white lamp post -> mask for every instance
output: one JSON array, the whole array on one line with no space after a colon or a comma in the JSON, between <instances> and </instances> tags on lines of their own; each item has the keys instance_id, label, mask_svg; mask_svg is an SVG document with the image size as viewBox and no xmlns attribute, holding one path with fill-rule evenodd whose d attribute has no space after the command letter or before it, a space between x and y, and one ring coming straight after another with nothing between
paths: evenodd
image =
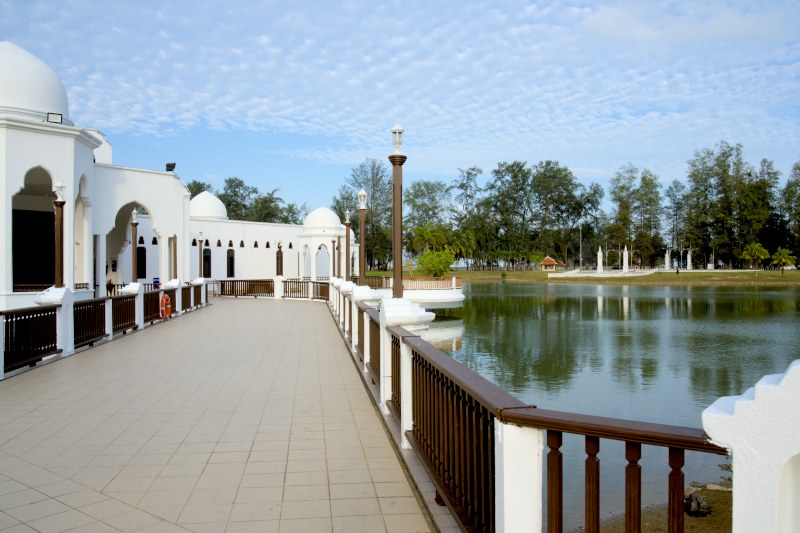
<instances>
[{"instance_id":1,"label":"white lamp post","mask_svg":"<svg viewBox=\"0 0 800 533\"><path fill-rule=\"evenodd\" d=\"M401 154L400 147L402 143L404 131L400 125L397 123L391 131L395 152L388 157L393 166L393 201L392 250L393 272L393 298L403 298L402 272L402 166L408 157Z\"/></svg>"}]
</instances>

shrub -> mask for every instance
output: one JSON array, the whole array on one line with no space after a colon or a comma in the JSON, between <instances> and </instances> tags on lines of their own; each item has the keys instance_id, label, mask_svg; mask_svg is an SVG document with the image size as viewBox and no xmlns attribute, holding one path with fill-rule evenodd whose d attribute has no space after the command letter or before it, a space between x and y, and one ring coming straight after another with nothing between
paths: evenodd
<instances>
[{"instance_id":1,"label":"shrub","mask_svg":"<svg viewBox=\"0 0 800 533\"><path fill-rule=\"evenodd\" d=\"M417 267L429 276L440 277L449 272L451 266L455 260L454 253L448 248L436 251L429 249L424 251L417 260Z\"/></svg>"}]
</instances>

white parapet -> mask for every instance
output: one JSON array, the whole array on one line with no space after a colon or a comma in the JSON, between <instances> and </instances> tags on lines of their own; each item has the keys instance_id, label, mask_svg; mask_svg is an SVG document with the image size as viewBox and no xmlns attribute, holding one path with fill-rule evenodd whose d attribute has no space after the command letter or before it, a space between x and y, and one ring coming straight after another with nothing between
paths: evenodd
<instances>
[{"instance_id":1,"label":"white parapet","mask_svg":"<svg viewBox=\"0 0 800 533\"><path fill-rule=\"evenodd\" d=\"M765 376L754 386L741 395L720 398L702 412L703 428L715 443L729 450L733 461L733 533L757 532L764 533L784 533L800 531L800 408L800 359L790 365L785 373Z\"/></svg>"}]
</instances>

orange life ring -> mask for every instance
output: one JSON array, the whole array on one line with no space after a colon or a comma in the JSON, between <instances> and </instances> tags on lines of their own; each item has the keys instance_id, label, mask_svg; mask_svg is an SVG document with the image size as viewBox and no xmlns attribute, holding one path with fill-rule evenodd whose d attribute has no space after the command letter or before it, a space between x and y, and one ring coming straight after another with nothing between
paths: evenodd
<instances>
[{"instance_id":1,"label":"orange life ring","mask_svg":"<svg viewBox=\"0 0 800 533\"><path fill-rule=\"evenodd\" d=\"M168 295L164 294L160 301L160 316L164 319L168 319L171 314L171 301Z\"/></svg>"}]
</instances>

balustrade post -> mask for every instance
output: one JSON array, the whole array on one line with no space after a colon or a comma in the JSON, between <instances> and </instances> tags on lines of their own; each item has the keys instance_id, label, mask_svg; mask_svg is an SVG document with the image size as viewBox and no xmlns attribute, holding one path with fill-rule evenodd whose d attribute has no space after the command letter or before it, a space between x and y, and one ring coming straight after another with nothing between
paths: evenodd
<instances>
[{"instance_id":1,"label":"balustrade post","mask_svg":"<svg viewBox=\"0 0 800 533\"><path fill-rule=\"evenodd\" d=\"M208 281L206 278L202 278L201 283L201 306L205 307L207 304L207 288Z\"/></svg>"},{"instance_id":2,"label":"balustrade post","mask_svg":"<svg viewBox=\"0 0 800 533\"><path fill-rule=\"evenodd\" d=\"M145 314L144 305L144 286L137 283L138 288L136 293L135 308L135 316L136 330L144 329L145 320L144 319Z\"/></svg>"},{"instance_id":3,"label":"balustrade post","mask_svg":"<svg viewBox=\"0 0 800 533\"><path fill-rule=\"evenodd\" d=\"M60 305L56 310L56 346L61 352L61 356L68 356L74 353L74 321L73 316L74 298L74 294L71 289L63 287L51 287L36 296L34 301L39 305L52 305L56 304Z\"/></svg>"},{"instance_id":4,"label":"balustrade post","mask_svg":"<svg viewBox=\"0 0 800 533\"><path fill-rule=\"evenodd\" d=\"M494 418L495 446L495 531L500 532L527 531L542 531L542 506L543 496L542 491L544 436L544 431L539 429L505 424Z\"/></svg>"},{"instance_id":5,"label":"balustrade post","mask_svg":"<svg viewBox=\"0 0 800 533\"><path fill-rule=\"evenodd\" d=\"M105 309L105 339L110 341L113 337L113 303L111 297L106 297L105 300L104 311Z\"/></svg>"},{"instance_id":6,"label":"balustrade post","mask_svg":"<svg viewBox=\"0 0 800 533\"><path fill-rule=\"evenodd\" d=\"M367 312L363 312L363 322L361 325L363 328L363 332L364 344L362 348L363 354L363 366L362 370L365 374L369 372L371 338L370 317Z\"/></svg>"},{"instance_id":7,"label":"balustrade post","mask_svg":"<svg viewBox=\"0 0 800 533\"><path fill-rule=\"evenodd\" d=\"M284 277L280 275L274 278L274 299L280 299L284 298Z\"/></svg>"},{"instance_id":8,"label":"balustrade post","mask_svg":"<svg viewBox=\"0 0 800 533\"><path fill-rule=\"evenodd\" d=\"M400 438L401 449L411 449L412 447L405 433L413 430L413 425L412 370L412 349L401 340L400 345Z\"/></svg>"},{"instance_id":9,"label":"balustrade post","mask_svg":"<svg viewBox=\"0 0 800 533\"><path fill-rule=\"evenodd\" d=\"M6 319L4 314L0 314L0 380L4 379L5 375L5 323Z\"/></svg>"},{"instance_id":10,"label":"balustrade post","mask_svg":"<svg viewBox=\"0 0 800 533\"><path fill-rule=\"evenodd\" d=\"M399 326L411 332L427 329L428 325L435 317L434 313L425 311L422 307L403 298L383 297L380 308L380 358L379 401L382 413L389 414L388 404L391 400L392 393L391 337L387 330L387 326Z\"/></svg>"}]
</instances>

